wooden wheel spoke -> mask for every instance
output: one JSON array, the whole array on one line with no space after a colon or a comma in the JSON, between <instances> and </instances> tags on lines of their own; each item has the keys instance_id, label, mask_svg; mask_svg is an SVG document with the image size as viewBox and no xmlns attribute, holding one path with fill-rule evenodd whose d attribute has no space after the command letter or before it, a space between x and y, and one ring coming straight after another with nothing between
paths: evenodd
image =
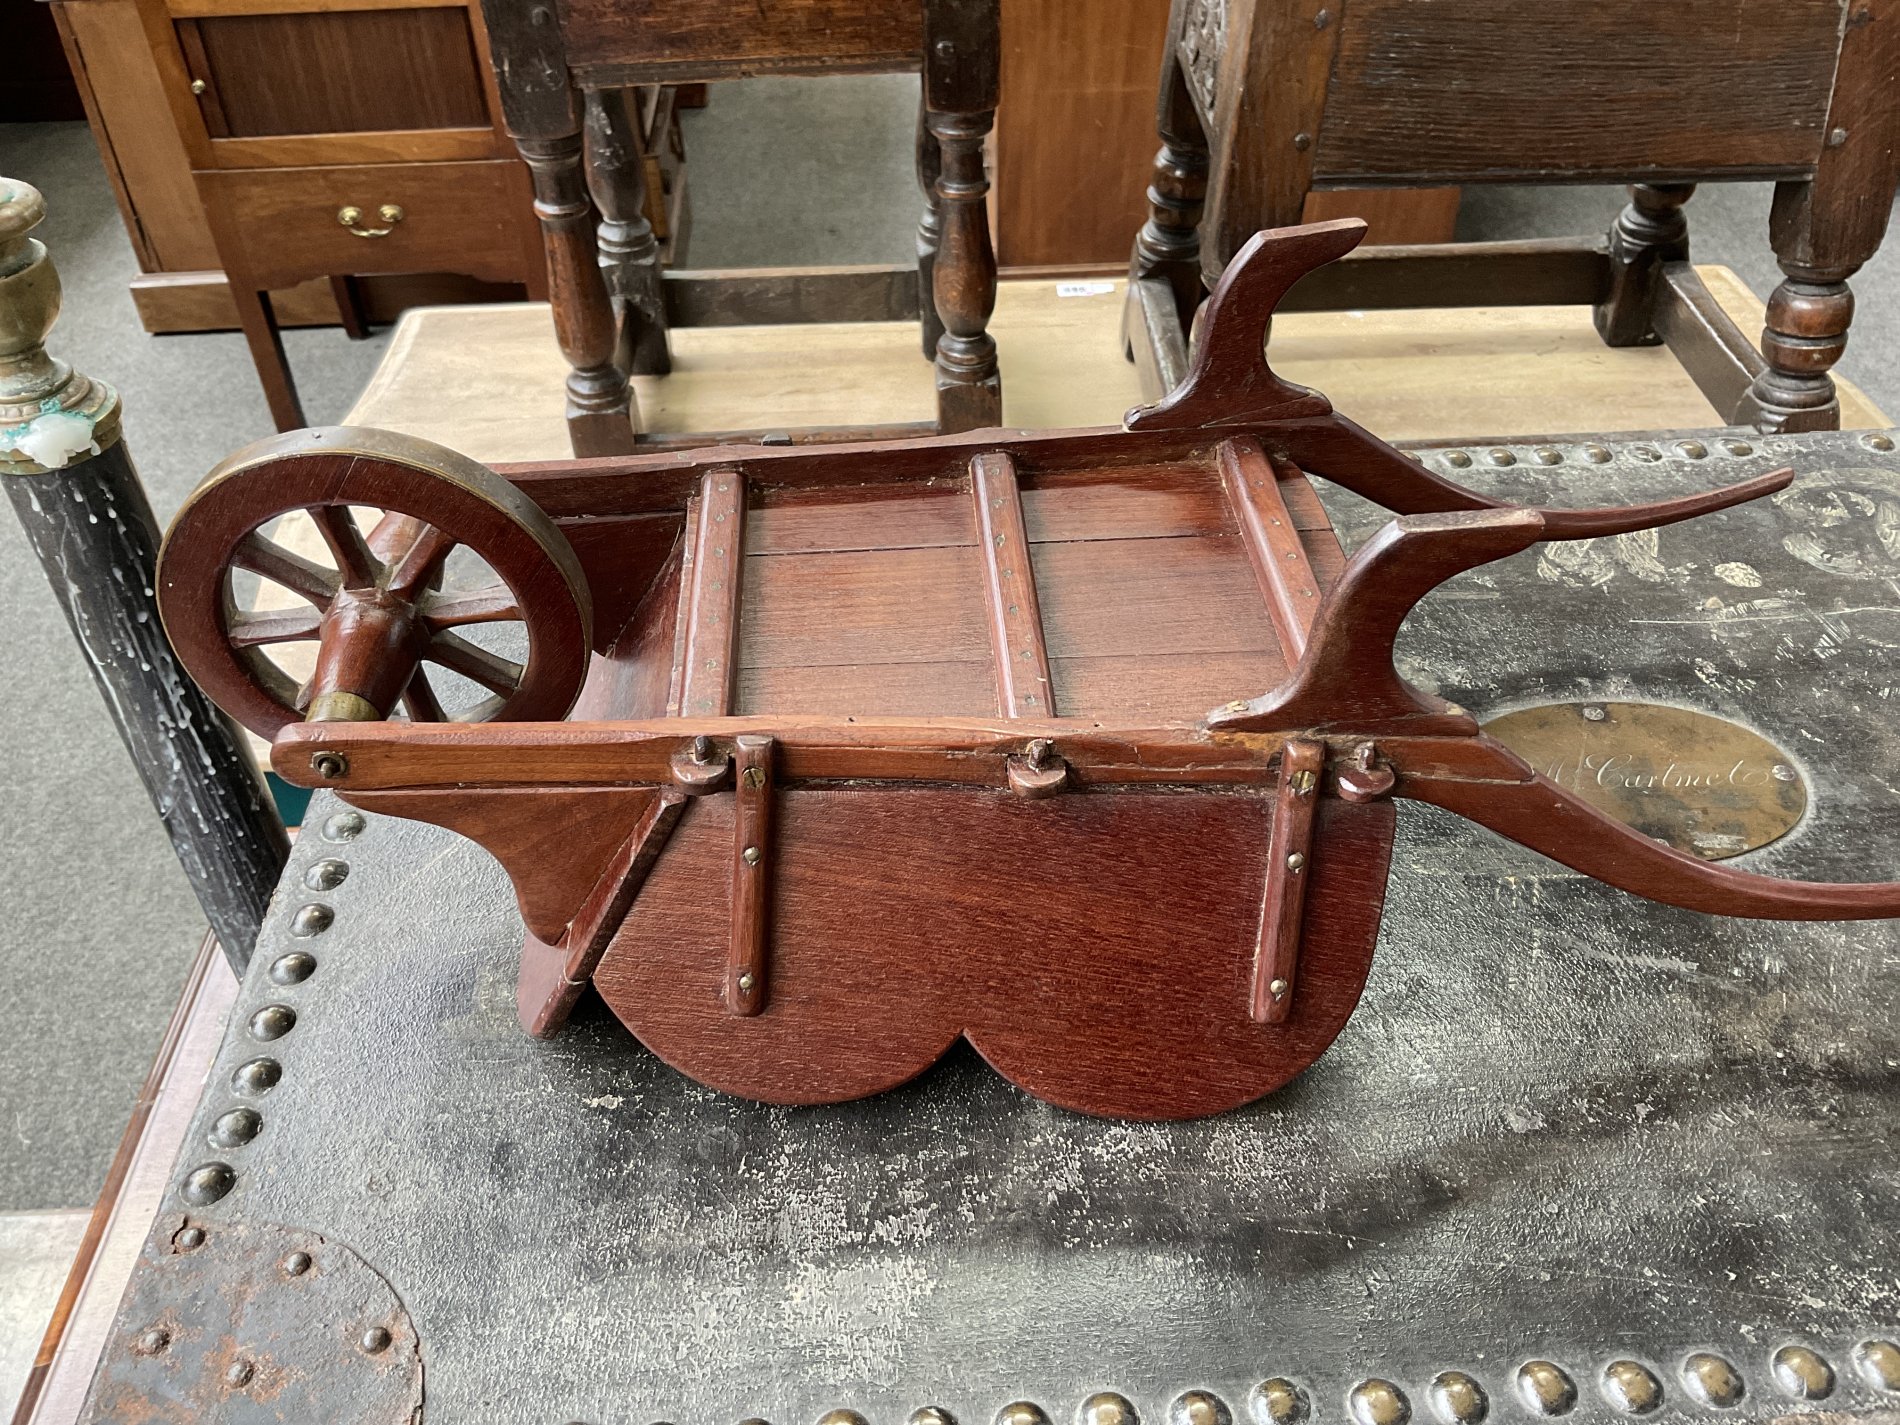
<instances>
[{"instance_id":1,"label":"wooden wheel spoke","mask_svg":"<svg viewBox=\"0 0 1900 1425\"><path fill-rule=\"evenodd\" d=\"M380 565L348 507L339 505L315 505L307 509L336 562L345 588L367 588L376 585Z\"/></svg>"},{"instance_id":2,"label":"wooden wheel spoke","mask_svg":"<svg viewBox=\"0 0 1900 1425\"><path fill-rule=\"evenodd\" d=\"M413 539L392 551L389 561L390 572L387 584L389 590L400 597L410 598L426 584L458 542L455 538L436 527L424 525L417 530Z\"/></svg>"},{"instance_id":3,"label":"wooden wheel spoke","mask_svg":"<svg viewBox=\"0 0 1900 1425\"><path fill-rule=\"evenodd\" d=\"M481 589L464 593L424 595L417 609L431 630L440 630L470 624L520 620L522 615L513 593L503 584L497 583Z\"/></svg>"},{"instance_id":4,"label":"wooden wheel spoke","mask_svg":"<svg viewBox=\"0 0 1900 1425\"><path fill-rule=\"evenodd\" d=\"M228 640L233 647L244 648L314 639L320 635L322 613L313 607L281 610L241 611L232 616L227 628Z\"/></svg>"},{"instance_id":5,"label":"wooden wheel spoke","mask_svg":"<svg viewBox=\"0 0 1900 1425\"><path fill-rule=\"evenodd\" d=\"M509 695L519 686L524 672L524 666L487 650L452 632L445 631L434 634L426 658L498 694Z\"/></svg>"},{"instance_id":6,"label":"wooden wheel spoke","mask_svg":"<svg viewBox=\"0 0 1900 1425\"><path fill-rule=\"evenodd\" d=\"M340 584L335 572L293 553L254 531L238 545L232 557L233 565L276 583L321 609L327 608Z\"/></svg>"},{"instance_id":7,"label":"wooden wheel spoke","mask_svg":"<svg viewBox=\"0 0 1900 1425\"><path fill-rule=\"evenodd\" d=\"M402 696L403 706L413 722L441 722L445 720L444 711L422 668L418 667L414 672Z\"/></svg>"}]
</instances>

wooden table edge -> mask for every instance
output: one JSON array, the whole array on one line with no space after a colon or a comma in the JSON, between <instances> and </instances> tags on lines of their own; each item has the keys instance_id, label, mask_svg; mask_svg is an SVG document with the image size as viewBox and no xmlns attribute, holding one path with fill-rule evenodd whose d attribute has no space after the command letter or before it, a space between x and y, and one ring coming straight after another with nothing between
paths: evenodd
<instances>
[{"instance_id":1,"label":"wooden table edge","mask_svg":"<svg viewBox=\"0 0 1900 1425\"><path fill-rule=\"evenodd\" d=\"M12 1417L13 1425L66 1425L77 1420L138 1253L169 1184L170 1170L200 1099L204 1077L220 1048L225 1020L239 989L214 936L207 930L153 1063L141 1088Z\"/></svg>"}]
</instances>

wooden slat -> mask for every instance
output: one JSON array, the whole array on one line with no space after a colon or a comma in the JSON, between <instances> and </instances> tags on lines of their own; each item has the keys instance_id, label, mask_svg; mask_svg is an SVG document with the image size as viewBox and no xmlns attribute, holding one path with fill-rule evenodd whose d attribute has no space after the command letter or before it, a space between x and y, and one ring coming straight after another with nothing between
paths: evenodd
<instances>
[{"instance_id":1,"label":"wooden slat","mask_svg":"<svg viewBox=\"0 0 1900 1425\"><path fill-rule=\"evenodd\" d=\"M965 660L878 662L812 666L748 666L741 659L736 706L740 714L767 713L780 716L890 717L993 716L995 707L994 679L988 657Z\"/></svg>"},{"instance_id":2,"label":"wooden slat","mask_svg":"<svg viewBox=\"0 0 1900 1425\"><path fill-rule=\"evenodd\" d=\"M1280 779L1268 844L1268 859L1250 1001L1251 1018L1265 1024L1285 1024L1292 1011L1313 842L1313 821L1320 798L1318 788L1325 761L1326 745L1317 741L1289 740L1282 754Z\"/></svg>"},{"instance_id":3,"label":"wooden slat","mask_svg":"<svg viewBox=\"0 0 1900 1425\"><path fill-rule=\"evenodd\" d=\"M918 274L915 263L902 265L860 265L826 269L780 268L666 271L662 293L670 326L776 325L794 323L878 321L916 321L919 297Z\"/></svg>"},{"instance_id":4,"label":"wooden slat","mask_svg":"<svg viewBox=\"0 0 1900 1425\"><path fill-rule=\"evenodd\" d=\"M814 667L913 662L988 661L989 645L972 549L929 547L925 548L750 556L745 573L740 663L746 667Z\"/></svg>"},{"instance_id":5,"label":"wooden slat","mask_svg":"<svg viewBox=\"0 0 1900 1425\"><path fill-rule=\"evenodd\" d=\"M1724 421L1737 422L1742 416L1742 406L1753 379L1765 366L1765 360L1751 341L1718 304L1691 263L1684 261L1664 264L1653 317L1655 330Z\"/></svg>"},{"instance_id":6,"label":"wooden slat","mask_svg":"<svg viewBox=\"0 0 1900 1425\"><path fill-rule=\"evenodd\" d=\"M729 468L715 468L704 476L697 499L691 551L691 568L683 582L686 601L682 623L681 682L678 704L679 715L690 717L723 716L731 709L733 667L740 602L747 482L744 474Z\"/></svg>"},{"instance_id":7,"label":"wooden slat","mask_svg":"<svg viewBox=\"0 0 1900 1425\"><path fill-rule=\"evenodd\" d=\"M1170 391L1186 377L1189 361L1186 335L1182 330L1170 288L1160 279L1140 279L1129 284L1124 315L1124 338L1138 372L1144 401L1153 402Z\"/></svg>"},{"instance_id":8,"label":"wooden slat","mask_svg":"<svg viewBox=\"0 0 1900 1425\"><path fill-rule=\"evenodd\" d=\"M1149 654L1216 653L1261 650L1279 657L1281 644L1263 604L1239 539L1231 537L1110 540L1037 545L1034 554L1045 640L1051 659Z\"/></svg>"},{"instance_id":9,"label":"wooden slat","mask_svg":"<svg viewBox=\"0 0 1900 1425\"><path fill-rule=\"evenodd\" d=\"M871 486L859 492L841 488L761 492L760 503L748 513L747 555L823 553L974 545L977 536L970 506L962 491L947 485L929 490L901 486L884 491Z\"/></svg>"},{"instance_id":10,"label":"wooden slat","mask_svg":"<svg viewBox=\"0 0 1900 1425\"><path fill-rule=\"evenodd\" d=\"M1604 238L1511 240L1376 247L1363 247L1299 280L1279 303L1277 312L1291 312L1487 306L1594 305L1608 296L1610 269Z\"/></svg>"},{"instance_id":11,"label":"wooden slat","mask_svg":"<svg viewBox=\"0 0 1900 1425\"><path fill-rule=\"evenodd\" d=\"M1322 590L1281 491L1282 462L1270 461L1256 439L1242 438L1224 442L1218 451L1222 482L1261 592L1290 665L1304 653ZM1291 482L1300 480L1298 472L1286 466Z\"/></svg>"},{"instance_id":12,"label":"wooden slat","mask_svg":"<svg viewBox=\"0 0 1900 1425\"><path fill-rule=\"evenodd\" d=\"M1015 466L1008 455L998 452L975 455L970 464L970 484L985 578L984 584L1000 712L1009 717L1044 716L1053 709L1052 682Z\"/></svg>"},{"instance_id":13,"label":"wooden slat","mask_svg":"<svg viewBox=\"0 0 1900 1425\"><path fill-rule=\"evenodd\" d=\"M1243 696L1250 697L1277 686L1287 673L1277 651L1264 649L1217 653L1148 653L1051 659L1057 690L1057 711L1060 716L1148 723L1200 723L1213 710Z\"/></svg>"},{"instance_id":14,"label":"wooden slat","mask_svg":"<svg viewBox=\"0 0 1900 1425\"><path fill-rule=\"evenodd\" d=\"M758 1015L766 1006L769 949L773 814L775 795L772 738L745 733L734 740L734 823L730 936L724 999L729 1012L744 1016Z\"/></svg>"}]
</instances>

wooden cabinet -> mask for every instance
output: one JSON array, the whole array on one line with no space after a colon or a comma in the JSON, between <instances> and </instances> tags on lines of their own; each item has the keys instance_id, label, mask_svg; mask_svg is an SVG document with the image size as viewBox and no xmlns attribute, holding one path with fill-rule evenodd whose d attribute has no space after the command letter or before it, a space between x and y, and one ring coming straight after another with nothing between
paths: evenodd
<instances>
[{"instance_id":1,"label":"wooden cabinet","mask_svg":"<svg viewBox=\"0 0 1900 1425\"><path fill-rule=\"evenodd\" d=\"M517 299L544 282L524 166L499 128L480 11L475 5L386 0L59 0L52 6L142 270L131 286L144 325L153 332L231 328L241 316L226 279L227 249L270 289L270 309L281 326L385 318L418 301ZM337 216L351 205L373 215L393 203L404 215L384 236L358 237ZM353 310L339 313L338 292Z\"/></svg>"}]
</instances>

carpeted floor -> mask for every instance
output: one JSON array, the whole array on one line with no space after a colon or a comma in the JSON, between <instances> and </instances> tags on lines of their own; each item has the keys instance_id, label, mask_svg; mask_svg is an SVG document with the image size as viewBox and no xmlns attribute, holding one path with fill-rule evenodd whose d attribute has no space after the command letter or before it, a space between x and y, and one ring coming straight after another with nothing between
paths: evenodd
<instances>
[{"instance_id":1,"label":"carpeted floor","mask_svg":"<svg viewBox=\"0 0 1900 1425\"><path fill-rule=\"evenodd\" d=\"M0 794L16 829L0 873L0 1212L80 1206L92 1200L202 931L202 921L38 570L10 516L0 514L0 622L7 674L0 682ZM698 267L905 260L911 251L917 205L909 151L917 88L908 76L808 82L758 81L716 88L709 109L686 115L694 213L691 260ZM0 125L0 171L40 186L51 210L41 233L63 273L67 305L53 345L59 356L121 388L128 441L162 521L214 461L271 429L244 345L236 334L152 337L142 331L126 287L137 268L90 134L84 125ZM1467 196L1460 237L1548 236L1603 229L1622 202L1620 189L1476 189ZM1690 206L1698 259L1731 264L1764 296L1778 279L1766 241L1767 188L1748 185L1702 191ZM1890 412L1900 408L1900 259L1894 245L1855 282L1861 308L1845 370ZM285 341L312 421L336 420L376 365L387 334L354 344L336 330L289 332Z\"/></svg>"}]
</instances>

